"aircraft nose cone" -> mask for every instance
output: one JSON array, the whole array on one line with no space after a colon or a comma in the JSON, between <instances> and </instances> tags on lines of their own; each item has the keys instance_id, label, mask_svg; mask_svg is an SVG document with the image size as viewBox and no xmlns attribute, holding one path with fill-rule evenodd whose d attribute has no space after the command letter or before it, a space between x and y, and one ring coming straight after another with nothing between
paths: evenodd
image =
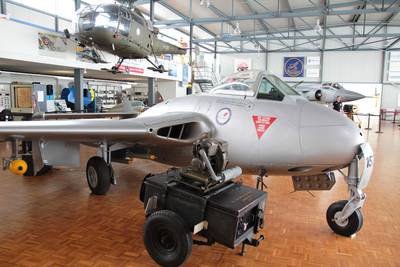
<instances>
[{"instance_id":1,"label":"aircraft nose cone","mask_svg":"<svg viewBox=\"0 0 400 267\"><path fill-rule=\"evenodd\" d=\"M327 107L309 102L303 106L300 116L300 145L304 158L311 164L317 164L335 166L347 165L352 159L357 152L360 144L365 142L360 130L355 123L342 114Z\"/></svg>"},{"instance_id":2,"label":"aircraft nose cone","mask_svg":"<svg viewBox=\"0 0 400 267\"><path fill-rule=\"evenodd\" d=\"M365 96L356 92L355 92L348 90L342 90L341 89L340 94L342 101L353 101L361 99L365 97Z\"/></svg>"}]
</instances>

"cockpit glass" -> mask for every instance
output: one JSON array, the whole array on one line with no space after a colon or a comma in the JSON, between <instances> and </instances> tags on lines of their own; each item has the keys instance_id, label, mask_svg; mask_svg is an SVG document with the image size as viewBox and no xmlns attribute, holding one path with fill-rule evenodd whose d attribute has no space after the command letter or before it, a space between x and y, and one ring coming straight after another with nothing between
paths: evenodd
<instances>
[{"instance_id":1,"label":"cockpit glass","mask_svg":"<svg viewBox=\"0 0 400 267\"><path fill-rule=\"evenodd\" d=\"M285 95L299 95L298 93L285 83L276 76L271 74L266 75L262 80L258 91L257 99L266 99L270 100L281 101L284 99Z\"/></svg>"},{"instance_id":2,"label":"cockpit glass","mask_svg":"<svg viewBox=\"0 0 400 267\"><path fill-rule=\"evenodd\" d=\"M119 6L111 4L107 4L109 5L101 5L97 7L95 15L95 21L94 23L96 27L100 27L112 29L112 30L116 31L118 26L119 16Z\"/></svg>"},{"instance_id":3,"label":"cockpit glass","mask_svg":"<svg viewBox=\"0 0 400 267\"><path fill-rule=\"evenodd\" d=\"M276 76L271 74L269 74L268 76L267 74L267 79L282 93L285 95L298 95L300 94L291 87Z\"/></svg>"},{"instance_id":4,"label":"cockpit glass","mask_svg":"<svg viewBox=\"0 0 400 267\"><path fill-rule=\"evenodd\" d=\"M238 96L254 96L255 94L254 84L256 80L257 76L259 72L249 71L245 72L239 72L229 76L227 78L223 79L221 83L212 89L211 88L210 93L215 94L240 95Z\"/></svg>"},{"instance_id":5,"label":"cockpit glass","mask_svg":"<svg viewBox=\"0 0 400 267\"><path fill-rule=\"evenodd\" d=\"M324 88L333 90L331 89L333 88L339 90L344 89L339 83L323 83L322 86Z\"/></svg>"}]
</instances>

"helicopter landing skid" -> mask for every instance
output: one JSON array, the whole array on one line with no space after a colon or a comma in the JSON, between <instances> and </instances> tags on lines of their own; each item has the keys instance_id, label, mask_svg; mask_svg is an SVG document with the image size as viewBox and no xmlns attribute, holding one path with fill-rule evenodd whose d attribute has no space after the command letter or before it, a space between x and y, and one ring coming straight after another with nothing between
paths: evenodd
<instances>
[{"instance_id":1,"label":"helicopter landing skid","mask_svg":"<svg viewBox=\"0 0 400 267\"><path fill-rule=\"evenodd\" d=\"M161 73L167 72L169 71L165 69L163 65L160 65L158 66L147 57L144 58L152 65L152 67L148 67L147 69Z\"/></svg>"}]
</instances>

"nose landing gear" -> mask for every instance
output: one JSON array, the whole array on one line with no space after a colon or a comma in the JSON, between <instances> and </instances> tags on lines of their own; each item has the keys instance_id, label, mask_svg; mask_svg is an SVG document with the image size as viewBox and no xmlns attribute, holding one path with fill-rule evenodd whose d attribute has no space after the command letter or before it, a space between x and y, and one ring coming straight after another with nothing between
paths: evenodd
<instances>
[{"instance_id":1,"label":"nose landing gear","mask_svg":"<svg viewBox=\"0 0 400 267\"><path fill-rule=\"evenodd\" d=\"M364 204L367 195L362 191L367 185L371 176L373 167L373 153L371 147L366 142L360 146L360 151L351 162L348 168L348 174L347 176L343 174L349 190L350 196L350 200L342 200L334 203L329 206L326 216L328 224L334 232L340 235L349 237L358 232L362 228L363 222L363 217L361 210ZM363 174L359 175L359 163L362 158L364 158Z\"/></svg>"}]
</instances>

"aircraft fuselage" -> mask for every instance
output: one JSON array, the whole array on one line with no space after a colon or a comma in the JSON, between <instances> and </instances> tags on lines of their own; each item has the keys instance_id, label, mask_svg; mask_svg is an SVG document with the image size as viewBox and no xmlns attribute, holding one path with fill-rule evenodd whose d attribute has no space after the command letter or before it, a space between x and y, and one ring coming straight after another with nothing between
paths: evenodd
<instances>
[{"instance_id":1,"label":"aircraft fuselage","mask_svg":"<svg viewBox=\"0 0 400 267\"><path fill-rule=\"evenodd\" d=\"M261 169L266 169L269 173L297 175L315 174L344 167L348 164L357 152L359 145L364 142L359 129L347 118L322 106L307 101L298 96L286 96L281 102L270 100L230 96L199 95L178 98L166 101L155 106L146 111L139 117L160 115L167 112L198 112L206 115L215 128L215 137L228 142L229 166L240 165L246 172L256 173ZM190 149L182 150L162 149L155 154L160 155L159 161L175 165L184 165L191 161Z\"/></svg>"}]
</instances>

